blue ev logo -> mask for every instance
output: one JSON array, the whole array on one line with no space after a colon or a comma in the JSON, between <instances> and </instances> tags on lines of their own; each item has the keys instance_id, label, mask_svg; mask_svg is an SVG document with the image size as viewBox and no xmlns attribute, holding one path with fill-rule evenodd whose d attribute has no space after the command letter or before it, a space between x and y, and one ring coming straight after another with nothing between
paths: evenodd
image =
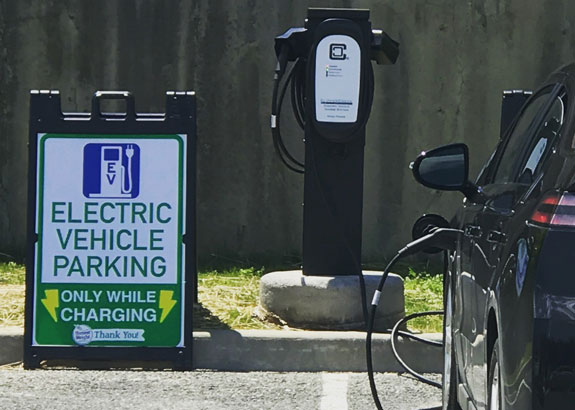
<instances>
[{"instance_id":1,"label":"blue ev logo","mask_svg":"<svg viewBox=\"0 0 575 410\"><path fill-rule=\"evenodd\" d=\"M135 198L139 195L140 181L140 148L135 144L109 144L91 143L84 146L83 179L83 195L88 198Z\"/></svg>"}]
</instances>

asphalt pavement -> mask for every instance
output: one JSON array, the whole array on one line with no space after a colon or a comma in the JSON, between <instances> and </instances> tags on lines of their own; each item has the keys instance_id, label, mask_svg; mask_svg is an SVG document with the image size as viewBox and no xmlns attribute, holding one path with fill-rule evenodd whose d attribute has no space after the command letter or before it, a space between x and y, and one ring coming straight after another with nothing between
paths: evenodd
<instances>
[{"instance_id":1,"label":"asphalt pavement","mask_svg":"<svg viewBox=\"0 0 575 410\"><path fill-rule=\"evenodd\" d=\"M285 410L347 410L374 409L366 373L230 372L204 371L181 372L165 371L139 371L135 370L115 371L43 370L26 371L20 366L0 366L0 409L75 410L115 409L146 410L152 409L235 410L270 409ZM440 390L418 382L408 376L395 373L377 373L376 380L382 403L386 410L402 409L406 410L438 408L441 398ZM439 381L440 375L432 374L432 378Z\"/></svg>"}]
</instances>

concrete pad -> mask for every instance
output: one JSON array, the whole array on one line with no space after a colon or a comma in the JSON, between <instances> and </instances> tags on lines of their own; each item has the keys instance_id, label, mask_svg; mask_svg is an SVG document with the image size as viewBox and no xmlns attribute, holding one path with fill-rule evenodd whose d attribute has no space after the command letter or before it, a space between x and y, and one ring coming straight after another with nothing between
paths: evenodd
<instances>
[{"instance_id":1,"label":"concrete pad","mask_svg":"<svg viewBox=\"0 0 575 410\"><path fill-rule=\"evenodd\" d=\"M364 330L364 319L361 303L360 282L358 276L304 276L301 270L291 271L271 272L262 277L260 283L260 304L268 311L278 316L291 326L305 329L324 330ZM385 284L376 314L375 329L381 331L392 328L397 321L404 317L405 312L403 279L398 275L390 273ZM367 292L367 297L366 301L369 311L374 292L379 284L382 272L372 271L363 271Z\"/></svg>"}]
</instances>

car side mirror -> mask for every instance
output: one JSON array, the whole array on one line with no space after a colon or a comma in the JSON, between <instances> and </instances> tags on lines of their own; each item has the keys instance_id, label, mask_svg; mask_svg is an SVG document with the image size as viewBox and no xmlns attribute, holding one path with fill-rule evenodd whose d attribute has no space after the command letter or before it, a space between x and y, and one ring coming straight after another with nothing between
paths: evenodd
<instances>
[{"instance_id":1,"label":"car side mirror","mask_svg":"<svg viewBox=\"0 0 575 410\"><path fill-rule=\"evenodd\" d=\"M464 143L457 143L439 147L428 151L422 152L411 166L415 179L422 185L435 189L449 191L460 191L467 197L472 198L476 197L479 191L478 187L468 180L469 169L468 148Z\"/></svg>"}]
</instances>

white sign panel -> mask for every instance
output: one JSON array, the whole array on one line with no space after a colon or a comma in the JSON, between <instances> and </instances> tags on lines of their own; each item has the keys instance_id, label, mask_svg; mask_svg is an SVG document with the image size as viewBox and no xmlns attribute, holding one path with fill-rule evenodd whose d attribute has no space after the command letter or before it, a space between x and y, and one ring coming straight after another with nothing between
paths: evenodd
<instances>
[{"instance_id":1,"label":"white sign panel","mask_svg":"<svg viewBox=\"0 0 575 410\"><path fill-rule=\"evenodd\" d=\"M353 123L357 121L359 97L360 91L361 53L360 47L356 40L349 36L343 35L330 35L325 37L318 43L316 53L315 88L315 98L316 120L320 122L343 123Z\"/></svg>"},{"instance_id":2,"label":"white sign panel","mask_svg":"<svg viewBox=\"0 0 575 410\"><path fill-rule=\"evenodd\" d=\"M184 208L182 204L182 154L185 150L185 138L57 138L40 136L40 143L43 147L44 165L37 168L44 174L38 180L43 181L42 196L39 200L38 230L42 283L113 284L177 284L181 261Z\"/></svg>"}]
</instances>

